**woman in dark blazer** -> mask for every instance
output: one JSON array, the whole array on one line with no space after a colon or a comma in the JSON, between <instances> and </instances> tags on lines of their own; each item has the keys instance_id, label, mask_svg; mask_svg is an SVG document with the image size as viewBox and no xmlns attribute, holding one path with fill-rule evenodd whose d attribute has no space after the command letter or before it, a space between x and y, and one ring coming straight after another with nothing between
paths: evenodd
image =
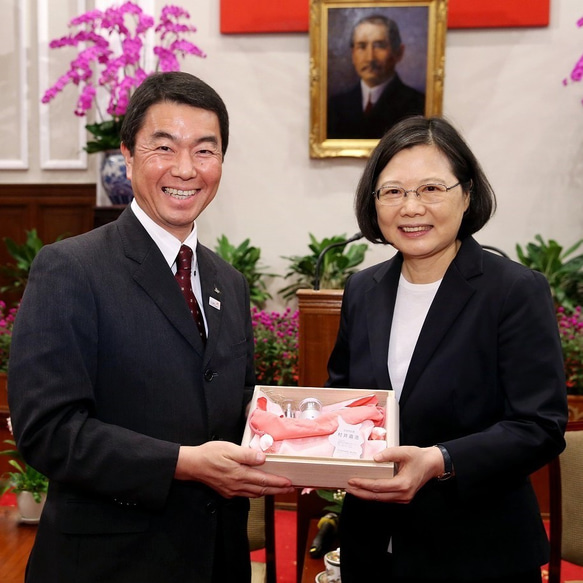
<instances>
[{"instance_id":1,"label":"woman in dark blazer","mask_svg":"<svg viewBox=\"0 0 583 583\"><path fill-rule=\"evenodd\" d=\"M540 566L548 560L548 543L529 475L563 451L567 412L565 383L558 330L549 287L543 275L485 250L470 236L487 223L495 208L495 196L475 157L457 131L444 119L413 117L400 122L383 137L368 162L357 191L356 212L361 231L372 242L393 245L399 252L390 260L354 275L345 287L339 336L329 362L329 386L394 389L400 407L400 447L388 448L376 457L377 461L395 461L399 468L396 477L376 480L351 479L341 519L342 583L369 581L398 582L541 582Z\"/></svg>"}]
</instances>

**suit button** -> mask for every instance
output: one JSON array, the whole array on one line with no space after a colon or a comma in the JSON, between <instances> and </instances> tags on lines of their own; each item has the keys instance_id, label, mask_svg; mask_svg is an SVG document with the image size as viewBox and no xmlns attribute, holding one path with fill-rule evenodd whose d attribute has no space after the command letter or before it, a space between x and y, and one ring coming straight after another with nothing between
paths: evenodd
<instances>
[{"instance_id":1,"label":"suit button","mask_svg":"<svg viewBox=\"0 0 583 583\"><path fill-rule=\"evenodd\" d=\"M207 382L211 382L218 373L210 369L207 369L204 373L204 378Z\"/></svg>"},{"instance_id":2,"label":"suit button","mask_svg":"<svg viewBox=\"0 0 583 583\"><path fill-rule=\"evenodd\" d=\"M209 502L208 504L207 502L206 508L210 515L211 514L215 514L217 509L216 506L217 505L213 502Z\"/></svg>"}]
</instances>

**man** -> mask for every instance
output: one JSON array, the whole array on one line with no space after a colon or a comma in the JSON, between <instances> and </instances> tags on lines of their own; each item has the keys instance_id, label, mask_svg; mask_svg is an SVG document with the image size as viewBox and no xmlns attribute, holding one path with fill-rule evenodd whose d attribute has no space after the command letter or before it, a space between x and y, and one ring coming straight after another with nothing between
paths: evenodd
<instances>
[{"instance_id":1,"label":"man","mask_svg":"<svg viewBox=\"0 0 583 583\"><path fill-rule=\"evenodd\" d=\"M409 115L425 114L425 95L415 89L404 84L395 70L396 65L402 60L405 48L396 22L381 15L372 15L359 20L353 28L351 39L352 62L361 82L348 91L333 96L329 99L327 117L327 139L378 139L397 121Z\"/></svg>"},{"instance_id":2,"label":"man","mask_svg":"<svg viewBox=\"0 0 583 583\"><path fill-rule=\"evenodd\" d=\"M217 194L228 137L228 116L223 101L211 87L188 73L162 73L147 78L131 98L122 129L122 149L136 198L117 221L94 231L44 247L35 259L14 330L10 368L10 410L19 448L28 462L52 480L27 572L28 583L195 583L249 582L250 566L246 532L248 497L291 492L289 480L259 471L265 457L239 445L254 380L249 291L243 276L197 241L196 219ZM196 252L187 278L180 264L181 285L175 280L176 259L183 243ZM188 304L180 290L192 283L197 300ZM200 331L191 312L202 317Z\"/></svg>"}]
</instances>

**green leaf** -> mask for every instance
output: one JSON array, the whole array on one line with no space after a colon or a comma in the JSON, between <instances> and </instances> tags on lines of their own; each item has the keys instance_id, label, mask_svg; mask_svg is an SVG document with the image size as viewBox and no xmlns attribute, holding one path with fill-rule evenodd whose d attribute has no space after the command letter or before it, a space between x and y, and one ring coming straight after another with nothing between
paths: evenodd
<instances>
[{"instance_id":1,"label":"green leaf","mask_svg":"<svg viewBox=\"0 0 583 583\"><path fill-rule=\"evenodd\" d=\"M11 280L10 284L1 288L0 292L15 291L23 291L28 280L29 271L36 256L44 244L38 235L36 229L26 230L26 241L22 244L18 244L9 237L4 237L3 240L10 255L16 262L4 266L0 266L0 270ZM62 235L57 238L58 241L66 235Z\"/></svg>"},{"instance_id":2,"label":"green leaf","mask_svg":"<svg viewBox=\"0 0 583 583\"><path fill-rule=\"evenodd\" d=\"M523 250L520 245L516 244L516 252L520 263L543 274L549 283L555 304L564 306L567 310L572 310L575 306L583 304L583 254L571 257L583 244L583 239L579 240L565 251L559 243L552 239L545 241L541 235L537 234L534 238L535 242L528 242Z\"/></svg>"},{"instance_id":3,"label":"green leaf","mask_svg":"<svg viewBox=\"0 0 583 583\"><path fill-rule=\"evenodd\" d=\"M262 307L271 296L268 292L264 277L275 277L275 275L264 271L259 265L261 253L260 249L251 245L249 238L245 239L242 243L237 246L231 244L225 234L217 239L217 244L214 251L222 258L243 274L247 281L250 291L250 298L251 304L258 307Z\"/></svg>"},{"instance_id":4,"label":"green leaf","mask_svg":"<svg viewBox=\"0 0 583 583\"><path fill-rule=\"evenodd\" d=\"M283 279L292 279L292 282L278 291L284 300L291 300L299 289L311 289L314 285L315 274L318 258L324 249L332 244L344 242L347 238L345 234L325 238L319 241L310 232L308 248L312 253L304 256L286 256L282 257L290 262L288 269ZM320 266L320 288L342 289L346 283L346 279L356 270L352 269L363 262L365 253L368 249L368 244L350 245L333 247L327 251Z\"/></svg>"}]
</instances>

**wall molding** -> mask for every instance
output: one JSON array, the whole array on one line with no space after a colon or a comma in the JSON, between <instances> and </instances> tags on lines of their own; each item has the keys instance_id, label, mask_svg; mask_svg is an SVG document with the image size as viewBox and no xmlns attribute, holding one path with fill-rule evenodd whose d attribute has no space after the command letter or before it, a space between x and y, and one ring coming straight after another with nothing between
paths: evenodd
<instances>
[{"instance_id":1,"label":"wall molding","mask_svg":"<svg viewBox=\"0 0 583 583\"><path fill-rule=\"evenodd\" d=\"M46 170L86 170L88 166L87 152L83 149L86 144L86 118L78 117L76 127L76 135L79 146L77 158L65 159L53 158L51 151L52 140L50 118L50 104L41 103L42 94L54 81L49 76L50 51L49 44L51 40L49 33L50 16L55 13L62 19L62 13L54 8L54 0L51 0L52 8L49 7L49 0L37 0L37 12L38 58L37 56L39 91L38 99L39 107L39 133L40 167ZM86 0L77 0L76 16L86 11Z\"/></svg>"},{"instance_id":2,"label":"wall molding","mask_svg":"<svg viewBox=\"0 0 583 583\"><path fill-rule=\"evenodd\" d=\"M28 16L27 9L28 3L18 1L14 3L14 9L17 16L17 44L15 57L18 59L18 77L17 81L19 114L17 123L20 141L20 145L19 158L13 159L0 159L0 169L5 170L29 170L28 139L28 97L29 91L27 73L27 68L26 47L31 44L27 41L27 28Z\"/></svg>"}]
</instances>

